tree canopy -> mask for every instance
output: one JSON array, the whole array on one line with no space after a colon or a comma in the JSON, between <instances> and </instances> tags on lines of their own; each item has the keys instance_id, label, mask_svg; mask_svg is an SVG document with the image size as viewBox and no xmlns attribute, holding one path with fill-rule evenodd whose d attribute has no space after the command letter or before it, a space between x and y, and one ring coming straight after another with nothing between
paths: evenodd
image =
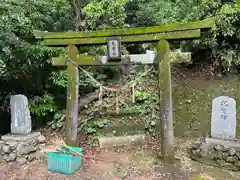
<instances>
[{"instance_id":1,"label":"tree canopy","mask_svg":"<svg viewBox=\"0 0 240 180\"><path fill-rule=\"evenodd\" d=\"M51 31L55 32L60 31L85 31L111 28L130 27L161 25L172 23L199 20L209 17L215 17L217 24L210 36L205 36L200 40L189 43L182 43L182 48L187 48L199 56L204 53L209 55L207 61L215 67L220 67L227 71L237 70L240 60L240 50L239 43L240 35L239 26L240 18L239 7L234 0L171 0L169 1L161 0L93 0L89 1L77 0L70 1L66 0L0 0L0 86L0 114L9 111L9 99L12 94L19 93L25 94L30 100L31 112L35 118L39 118L52 119L46 117L53 116L58 119L60 111L65 105L64 103L65 96L64 94L67 80L65 71L55 71L50 62L51 57L56 56L65 49L60 49L45 47L34 39L33 30ZM83 93L88 92L93 86L85 75L81 73L80 78L80 84ZM93 54L97 54L105 52L104 47L88 47L81 50ZM92 71L93 75L103 79L106 78L103 72Z\"/></svg>"}]
</instances>

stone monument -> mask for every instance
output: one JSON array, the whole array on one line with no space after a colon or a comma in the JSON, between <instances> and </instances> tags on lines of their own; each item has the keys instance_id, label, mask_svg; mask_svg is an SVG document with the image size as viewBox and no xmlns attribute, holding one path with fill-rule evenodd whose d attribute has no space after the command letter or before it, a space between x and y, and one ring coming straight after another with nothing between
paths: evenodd
<instances>
[{"instance_id":1,"label":"stone monument","mask_svg":"<svg viewBox=\"0 0 240 180\"><path fill-rule=\"evenodd\" d=\"M211 129L211 137L206 137L204 141L199 141L194 144L191 151L191 157L195 160L197 160L203 163L207 163L210 165L217 166L229 170L240 171L240 141L236 137L236 102L234 99L227 96L220 96L215 98L212 102L212 106Z\"/></svg>"},{"instance_id":2,"label":"stone monument","mask_svg":"<svg viewBox=\"0 0 240 180\"><path fill-rule=\"evenodd\" d=\"M30 113L28 105L28 100L26 96L22 95L15 95L10 98L11 118L11 133L5 135L1 137L0 146L0 152L2 160L6 162L16 161L20 164L23 164L29 161L40 158L42 154L41 153L42 148L45 146L45 137L39 132L32 132L32 125Z\"/></svg>"},{"instance_id":3,"label":"stone monument","mask_svg":"<svg viewBox=\"0 0 240 180\"><path fill-rule=\"evenodd\" d=\"M31 118L29 109L28 104L28 100L26 96L22 95L14 95L16 96L12 96L10 100L11 114L11 133L18 134L26 134L24 135L31 133Z\"/></svg>"},{"instance_id":4,"label":"stone monument","mask_svg":"<svg viewBox=\"0 0 240 180\"><path fill-rule=\"evenodd\" d=\"M227 96L222 96L215 98L212 102L212 109L211 128L211 137L214 138L224 140L235 140L236 136L236 102L234 99Z\"/></svg>"}]
</instances>

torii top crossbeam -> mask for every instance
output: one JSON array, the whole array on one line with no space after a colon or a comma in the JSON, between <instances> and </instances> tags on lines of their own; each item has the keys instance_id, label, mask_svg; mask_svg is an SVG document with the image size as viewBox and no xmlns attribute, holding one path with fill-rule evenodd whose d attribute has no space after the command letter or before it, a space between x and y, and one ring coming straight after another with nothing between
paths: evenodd
<instances>
[{"instance_id":1,"label":"torii top crossbeam","mask_svg":"<svg viewBox=\"0 0 240 180\"><path fill-rule=\"evenodd\" d=\"M76 45L96 45L107 44L108 39L114 36L120 38L121 43L150 42L157 42L156 49L157 55L156 57L159 71L158 73L159 99L161 111L160 115L160 119L162 123L162 155L173 159L174 151L173 119L173 114L171 76L171 62L172 64L170 53L170 49L168 40L179 40L200 38L202 28L203 29L210 29L215 26L215 22L213 18L200 21L190 22L181 24L177 24L162 26L147 27L133 28L115 29L99 31L81 32L50 32L34 31L34 34L37 39L43 40L44 44L48 46L68 46L67 50L68 52L67 59L71 59L67 65L68 78L67 97L67 103L66 128L66 143L69 145L76 145L77 139L78 116L79 82L79 71L77 65L99 65L98 61L94 57L82 55L79 55L78 49ZM66 55L57 58L53 61L53 65L64 65L66 60ZM175 63L180 62L177 58Z\"/></svg>"},{"instance_id":2,"label":"torii top crossbeam","mask_svg":"<svg viewBox=\"0 0 240 180\"><path fill-rule=\"evenodd\" d=\"M192 39L200 37L201 29L210 29L215 25L214 18L204 19L206 20L185 23L181 23L170 25L163 26L143 27L134 28L114 29L98 31L82 32L54 32L34 31L34 34L37 39L44 39L44 44L50 46L66 46L70 44L82 45L101 44L106 44L108 37L119 36L121 37L121 43L142 42L149 42L158 41L161 39L169 40L184 39Z\"/></svg>"}]
</instances>

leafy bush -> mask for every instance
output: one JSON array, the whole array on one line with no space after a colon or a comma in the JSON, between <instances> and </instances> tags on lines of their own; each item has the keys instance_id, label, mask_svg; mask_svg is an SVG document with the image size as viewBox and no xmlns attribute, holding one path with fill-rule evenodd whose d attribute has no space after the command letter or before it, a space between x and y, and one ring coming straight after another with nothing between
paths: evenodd
<instances>
[{"instance_id":1,"label":"leafy bush","mask_svg":"<svg viewBox=\"0 0 240 180\"><path fill-rule=\"evenodd\" d=\"M37 1L33 0L20 0L16 1L4 0L0 0L0 78L0 107L9 113L9 100L12 94L24 94L29 98L30 110L33 118L38 121L42 119L47 120L56 120L61 117L60 112L65 106L66 97L67 75L65 70L59 71L55 71L51 64L51 58L65 52L65 50L57 48L51 48L44 46L36 41L33 35L33 30L54 31L73 31L76 27L75 11L72 6L72 2L65 0L41 0ZM87 23L89 29L123 26L125 17L124 10L125 0L112 1L113 6L105 7L102 2L90 3L84 7L80 4L83 9L84 17L83 21ZM91 82L86 74L80 72L80 84L81 94L91 91L95 88L93 82ZM104 47L90 48L79 49L84 52L88 52L94 54L105 52ZM98 80L103 80L107 77L91 70L91 75L98 78ZM104 27L96 21L100 15L106 20ZM112 17L112 15L114 11L117 17ZM104 12L99 11L104 7Z\"/></svg>"},{"instance_id":2,"label":"leafy bush","mask_svg":"<svg viewBox=\"0 0 240 180\"><path fill-rule=\"evenodd\" d=\"M239 37L240 9L234 0L173 0L169 1L159 0L151 0L147 1L143 0L133 0L128 2L127 6L128 22L129 23L135 26L141 26L160 25L179 22L193 21L211 17L215 17L217 25L218 26L214 29L215 33L211 37L207 36L200 41L196 41L189 46L187 43L188 49L196 53L196 57L199 57L200 61L205 61L207 56L211 58L207 59L213 63L214 67L222 66L225 71L229 71L238 66L240 62L239 45Z\"/></svg>"},{"instance_id":3,"label":"leafy bush","mask_svg":"<svg viewBox=\"0 0 240 180\"><path fill-rule=\"evenodd\" d=\"M25 94L29 99L30 109L33 117L43 117L54 113L58 108L55 101L55 96L49 93L47 89L57 89L63 87L62 80L61 72L52 73L53 70L49 61L53 56L57 56L61 51L58 49L49 48L36 42L32 33L34 29L54 31L63 31L74 27L71 19L72 13L72 9L70 3L67 1L52 0L54 1L41 0L41 1L26 0L10 1L0 0L1 5L0 10L0 83L1 87L0 102L0 106L7 110L8 110L10 96L16 94Z\"/></svg>"}]
</instances>

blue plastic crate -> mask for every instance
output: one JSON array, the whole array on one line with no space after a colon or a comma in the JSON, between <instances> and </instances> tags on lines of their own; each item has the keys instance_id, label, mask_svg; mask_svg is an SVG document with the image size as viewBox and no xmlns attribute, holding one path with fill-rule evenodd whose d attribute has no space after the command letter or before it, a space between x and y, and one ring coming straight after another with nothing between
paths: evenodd
<instances>
[{"instance_id":1,"label":"blue plastic crate","mask_svg":"<svg viewBox=\"0 0 240 180\"><path fill-rule=\"evenodd\" d=\"M51 170L49 171L65 174L71 174L73 173L82 167L83 163L83 157L81 156L74 155L70 154L71 150L68 149L62 146L59 148L65 153L59 152L49 152L48 155L48 170ZM70 147L74 150L80 153L83 153L83 149L82 148L74 147Z\"/></svg>"}]
</instances>

